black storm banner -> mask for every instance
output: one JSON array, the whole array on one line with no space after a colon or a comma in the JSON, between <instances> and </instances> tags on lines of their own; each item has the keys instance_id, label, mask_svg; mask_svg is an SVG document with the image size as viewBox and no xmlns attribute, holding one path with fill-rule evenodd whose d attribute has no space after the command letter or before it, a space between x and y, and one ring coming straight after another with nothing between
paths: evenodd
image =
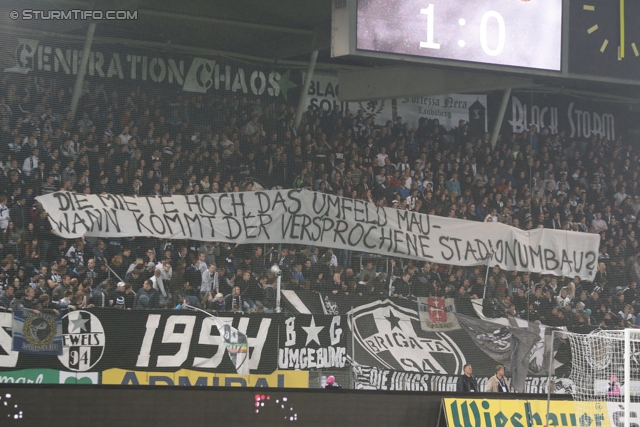
<instances>
[{"instance_id":1,"label":"black storm banner","mask_svg":"<svg viewBox=\"0 0 640 427\"><path fill-rule=\"evenodd\" d=\"M534 93L518 92L511 95L502 127L502 132L512 132L518 134L530 131L534 125L538 133L544 128L548 128L550 134L564 132L566 139L587 140L593 137L603 138L613 141L626 133L629 125L629 112L626 104L608 102L592 101L567 95L557 95ZM489 97L488 106L489 111L498 111L500 99L494 97Z\"/></svg>"}]
</instances>

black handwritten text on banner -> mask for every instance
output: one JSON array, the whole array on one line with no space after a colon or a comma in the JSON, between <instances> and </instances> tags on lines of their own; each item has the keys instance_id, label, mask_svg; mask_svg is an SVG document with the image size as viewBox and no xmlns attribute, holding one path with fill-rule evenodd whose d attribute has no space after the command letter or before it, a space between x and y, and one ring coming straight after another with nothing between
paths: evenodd
<instances>
[{"instance_id":1,"label":"black handwritten text on banner","mask_svg":"<svg viewBox=\"0 0 640 427\"><path fill-rule=\"evenodd\" d=\"M165 238L244 243L286 243L309 244L466 266L486 264L488 257L494 256L491 263L507 270L529 271L593 279L596 270L599 235L544 229L538 229L527 232L498 223L483 223L438 217L376 206L367 202L319 193L295 190L271 190L252 192L160 197L132 197L116 195L82 195L65 192L58 192L36 198L47 211L56 234L66 238L75 238L83 235L101 237L149 236Z\"/></svg>"}]
</instances>

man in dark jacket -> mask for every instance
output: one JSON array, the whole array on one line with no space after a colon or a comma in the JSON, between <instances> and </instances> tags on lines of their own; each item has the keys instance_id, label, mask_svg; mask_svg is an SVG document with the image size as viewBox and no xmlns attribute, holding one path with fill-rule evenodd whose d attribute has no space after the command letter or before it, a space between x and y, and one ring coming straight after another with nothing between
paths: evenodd
<instances>
[{"instance_id":1,"label":"man in dark jacket","mask_svg":"<svg viewBox=\"0 0 640 427\"><path fill-rule=\"evenodd\" d=\"M40 259L45 260L49 260L48 256L49 248L57 246L58 240L56 236L53 232L53 229L47 215L47 211L41 211L37 220L35 228L36 236L41 246L40 253Z\"/></svg>"},{"instance_id":2,"label":"man in dark jacket","mask_svg":"<svg viewBox=\"0 0 640 427\"><path fill-rule=\"evenodd\" d=\"M135 305L135 309L154 309L159 308L159 292L153 288L153 284L150 279L144 282L143 288L137 293L137 297Z\"/></svg>"},{"instance_id":3,"label":"man in dark jacket","mask_svg":"<svg viewBox=\"0 0 640 427\"><path fill-rule=\"evenodd\" d=\"M20 299L21 304L24 308L33 309L35 310L38 301L35 297L35 290L33 287L27 286L24 292L24 297Z\"/></svg>"},{"instance_id":4,"label":"man in dark jacket","mask_svg":"<svg viewBox=\"0 0 640 427\"><path fill-rule=\"evenodd\" d=\"M196 265L192 264L191 266L186 269L184 276L185 282L189 282L189 286L183 289L183 295L196 296L199 294L199 290L202 284L202 274Z\"/></svg>"},{"instance_id":5,"label":"man in dark jacket","mask_svg":"<svg viewBox=\"0 0 640 427\"><path fill-rule=\"evenodd\" d=\"M103 308L112 306L109 302L109 293L112 287L110 285L109 281L105 281L90 290L90 303L97 307Z\"/></svg>"},{"instance_id":6,"label":"man in dark jacket","mask_svg":"<svg viewBox=\"0 0 640 427\"><path fill-rule=\"evenodd\" d=\"M479 392L477 381L472 375L472 367L470 363L466 363L463 368L464 374L460 376L457 382L456 391L461 392Z\"/></svg>"},{"instance_id":7,"label":"man in dark jacket","mask_svg":"<svg viewBox=\"0 0 640 427\"><path fill-rule=\"evenodd\" d=\"M131 284L134 292L136 292L142 288L145 279L144 275L144 266L141 264L135 266L134 269L125 275L125 283Z\"/></svg>"},{"instance_id":8,"label":"man in dark jacket","mask_svg":"<svg viewBox=\"0 0 640 427\"><path fill-rule=\"evenodd\" d=\"M392 285L394 286L393 297L399 297L409 298L412 296L411 289L411 285L410 281L411 277L410 273L404 272L402 276L394 281Z\"/></svg>"},{"instance_id":9,"label":"man in dark jacket","mask_svg":"<svg viewBox=\"0 0 640 427\"><path fill-rule=\"evenodd\" d=\"M4 292L0 296L0 311L6 311L10 310L11 303L14 299L15 295L15 289L13 284L9 284L4 288Z\"/></svg>"},{"instance_id":10,"label":"man in dark jacket","mask_svg":"<svg viewBox=\"0 0 640 427\"><path fill-rule=\"evenodd\" d=\"M14 224L15 228L21 231L25 229L27 225L27 214L26 210L25 205L26 200L24 196L19 196L15 205L10 208L9 213L11 220Z\"/></svg>"},{"instance_id":11,"label":"man in dark jacket","mask_svg":"<svg viewBox=\"0 0 640 427\"><path fill-rule=\"evenodd\" d=\"M126 282L125 286L124 295L120 295L124 298L125 302L125 307L126 309L130 309L134 307L135 306L136 294L133 290L131 284Z\"/></svg>"}]
</instances>

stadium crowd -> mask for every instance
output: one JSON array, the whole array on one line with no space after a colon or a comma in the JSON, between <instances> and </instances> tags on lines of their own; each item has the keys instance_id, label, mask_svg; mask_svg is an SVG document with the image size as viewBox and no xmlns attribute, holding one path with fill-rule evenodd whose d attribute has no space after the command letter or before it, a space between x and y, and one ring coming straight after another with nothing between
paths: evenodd
<instances>
[{"instance_id":1,"label":"stadium crowd","mask_svg":"<svg viewBox=\"0 0 640 427\"><path fill-rule=\"evenodd\" d=\"M458 299L482 298L486 287L485 313L490 316L512 315L554 326L616 328L635 323L640 306L636 284L640 278L638 149L622 136L611 142L601 138L569 139L563 130L556 134L534 127L522 134L501 134L494 149L488 133L471 134L465 121L449 132L436 120L422 119L415 130L400 117L381 126L362 111L341 111L339 104L330 111L308 107L297 130L294 126L295 109L286 103L270 103L243 95L170 93L85 82L75 118L70 113L70 87L53 86L40 76L3 74L0 80L0 290L0 308L7 310L24 307L57 313L94 306L125 309L176 308L186 303L215 311L274 311L276 298L275 277L268 271L273 262L282 266L284 288L358 297L395 297L446 296ZM541 227L601 235L598 274L593 282L577 277L557 277L490 270L485 284L485 267L468 268L392 259L386 272L375 260L361 267L352 251L327 248L285 246L280 249L213 242L159 240L153 237L66 240L55 236L46 214L34 197L60 190L82 193L113 193L133 196L211 193L247 191L257 188L301 188L364 200L377 205L472 221L500 222L525 230Z\"/></svg>"}]
</instances>

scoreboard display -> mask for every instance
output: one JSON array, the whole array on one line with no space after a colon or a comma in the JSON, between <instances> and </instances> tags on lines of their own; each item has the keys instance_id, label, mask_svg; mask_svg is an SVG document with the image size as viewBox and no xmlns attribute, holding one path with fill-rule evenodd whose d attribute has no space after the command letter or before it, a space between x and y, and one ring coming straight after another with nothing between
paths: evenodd
<instances>
[{"instance_id":1,"label":"scoreboard display","mask_svg":"<svg viewBox=\"0 0 640 427\"><path fill-rule=\"evenodd\" d=\"M640 12L640 1L632 0L334 0L332 16L332 57L351 56L383 59L406 63L424 63L457 68L471 68L479 70L502 71L533 76L547 76L632 84L640 84L640 26L636 24Z\"/></svg>"},{"instance_id":2,"label":"scoreboard display","mask_svg":"<svg viewBox=\"0 0 640 427\"><path fill-rule=\"evenodd\" d=\"M358 0L357 5L357 19L356 48L363 51L382 52L428 58L436 58L557 71L561 70L562 26L562 0Z\"/></svg>"}]
</instances>

